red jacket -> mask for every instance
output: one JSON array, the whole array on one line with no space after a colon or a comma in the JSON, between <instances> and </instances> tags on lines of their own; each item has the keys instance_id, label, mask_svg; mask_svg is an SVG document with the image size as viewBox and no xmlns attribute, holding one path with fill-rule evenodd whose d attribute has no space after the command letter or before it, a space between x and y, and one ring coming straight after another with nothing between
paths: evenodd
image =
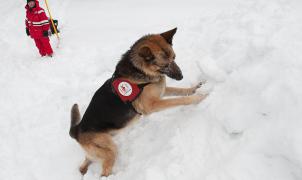
<instances>
[{"instance_id":1,"label":"red jacket","mask_svg":"<svg viewBox=\"0 0 302 180\"><path fill-rule=\"evenodd\" d=\"M34 8L30 9L28 5L25 6L26 10L26 21L25 19L26 28L28 28L30 33L30 36L35 39L37 39L43 37L43 31L48 31L50 27L49 21L48 18L45 13L44 9L39 6L39 2L36 0L35 1L36 5Z\"/></svg>"}]
</instances>

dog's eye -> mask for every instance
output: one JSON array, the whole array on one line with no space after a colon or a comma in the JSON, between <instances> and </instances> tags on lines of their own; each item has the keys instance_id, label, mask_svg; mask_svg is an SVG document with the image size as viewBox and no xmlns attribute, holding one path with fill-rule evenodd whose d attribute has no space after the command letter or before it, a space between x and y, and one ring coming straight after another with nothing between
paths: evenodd
<instances>
[{"instance_id":1,"label":"dog's eye","mask_svg":"<svg viewBox=\"0 0 302 180\"><path fill-rule=\"evenodd\" d=\"M162 56L164 59L168 59L169 57L169 53L164 51L163 55Z\"/></svg>"},{"instance_id":2,"label":"dog's eye","mask_svg":"<svg viewBox=\"0 0 302 180\"><path fill-rule=\"evenodd\" d=\"M165 54L162 55L163 59L168 59L168 56Z\"/></svg>"},{"instance_id":3,"label":"dog's eye","mask_svg":"<svg viewBox=\"0 0 302 180\"><path fill-rule=\"evenodd\" d=\"M145 58L147 61L151 61L153 58L149 56Z\"/></svg>"}]
</instances>

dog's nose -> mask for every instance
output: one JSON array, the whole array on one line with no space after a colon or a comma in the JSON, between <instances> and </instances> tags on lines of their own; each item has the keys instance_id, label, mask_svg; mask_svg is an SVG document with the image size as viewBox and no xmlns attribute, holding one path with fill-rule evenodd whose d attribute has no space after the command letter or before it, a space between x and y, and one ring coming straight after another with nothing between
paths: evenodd
<instances>
[{"instance_id":1,"label":"dog's nose","mask_svg":"<svg viewBox=\"0 0 302 180\"><path fill-rule=\"evenodd\" d=\"M183 77L182 73L178 73L180 74L176 74L178 75L174 78L177 80L182 80L183 78Z\"/></svg>"}]
</instances>

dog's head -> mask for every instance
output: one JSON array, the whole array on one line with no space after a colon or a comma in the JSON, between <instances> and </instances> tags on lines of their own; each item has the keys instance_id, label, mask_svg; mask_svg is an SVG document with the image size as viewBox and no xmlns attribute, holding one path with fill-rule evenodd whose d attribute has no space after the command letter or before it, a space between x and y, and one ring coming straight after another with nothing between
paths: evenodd
<instances>
[{"instance_id":1,"label":"dog's head","mask_svg":"<svg viewBox=\"0 0 302 180\"><path fill-rule=\"evenodd\" d=\"M160 34L149 35L145 36L139 40L133 45L132 50L132 58L134 65L140 69L148 75L153 76L159 76L164 74L171 78L178 80L181 80L183 77L181 70L175 62L175 54L172 47L172 41L173 37L176 32L177 28L168 31Z\"/></svg>"}]
</instances>

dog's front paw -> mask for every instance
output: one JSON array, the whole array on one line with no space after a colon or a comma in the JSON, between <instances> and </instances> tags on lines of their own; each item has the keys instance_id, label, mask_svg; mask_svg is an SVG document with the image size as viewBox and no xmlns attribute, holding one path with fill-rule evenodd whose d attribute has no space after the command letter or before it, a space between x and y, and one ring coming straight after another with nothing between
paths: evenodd
<instances>
[{"instance_id":1,"label":"dog's front paw","mask_svg":"<svg viewBox=\"0 0 302 180\"><path fill-rule=\"evenodd\" d=\"M203 82L200 82L196 85L189 89L188 94L188 95L192 95L196 93L197 89L199 89L205 82L206 81L201 81Z\"/></svg>"},{"instance_id":2,"label":"dog's front paw","mask_svg":"<svg viewBox=\"0 0 302 180\"><path fill-rule=\"evenodd\" d=\"M198 104L199 103L209 95L207 94L197 94L190 96L191 102L191 104Z\"/></svg>"}]
</instances>

